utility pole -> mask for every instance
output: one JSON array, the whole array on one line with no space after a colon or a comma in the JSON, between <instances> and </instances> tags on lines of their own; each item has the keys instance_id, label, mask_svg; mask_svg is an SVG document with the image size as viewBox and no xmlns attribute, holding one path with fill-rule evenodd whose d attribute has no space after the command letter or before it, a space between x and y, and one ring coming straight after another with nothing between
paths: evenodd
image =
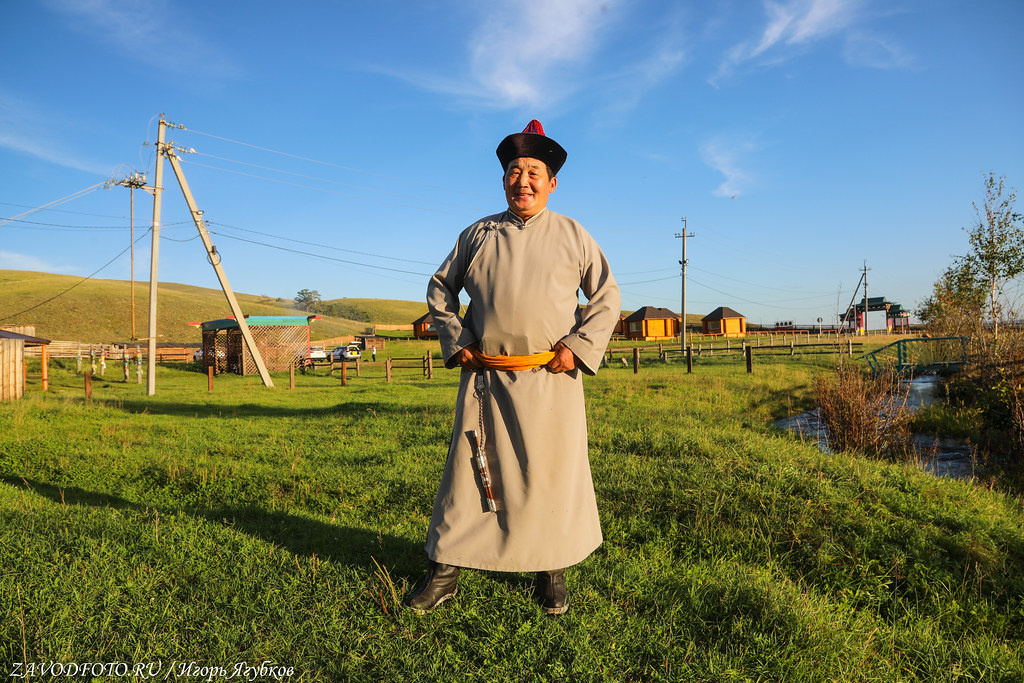
<instances>
[{"instance_id":1,"label":"utility pole","mask_svg":"<svg viewBox=\"0 0 1024 683\"><path fill-rule=\"evenodd\" d=\"M863 321L864 327L864 336L868 337L868 312L869 308L868 297L868 279L867 274L869 269L866 265L866 258L864 261L863 273L864 291L864 317Z\"/></svg>"},{"instance_id":2,"label":"utility pole","mask_svg":"<svg viewBox=\"0 0 1024 683\"><path fill-rule=\"evenodd\" d=\"M115 183L129 188L130 192L130 284L130 308L131 340L136 340L135 309L134 253L134 189L147 189L145 185L145 174L138 171L134 171L123 179Z\"/></svg>"},{"instance_id":3,"label":"utility pole","mask_svg":"<svg viewBox=\"0 0 1024 683\"><path fill-rule=\"evenodd\" d=\"M681 353L686 354L686 298L685 294L686 280L686 268L688 261L686 257L686 238L696 236L692 233L687 234L687 218L683 216L682 221L684 227L682 233L676 233L674 237L682 239L681 259L680 261L682 278L681 293Z\"/></svg>"},{"instance_id":4,"label":"utility pole","mask_svg":"<svg viewBox=\"0 0 1024 683\"><path fill-rule=\"evenodd\" d=\"M149 396L155 395L156 389L156 352L157 330L157 307L159 239L163 182L163 160L167 122L161 113L159 122L156 152L154 185L152 190L154 199L152 227L151 266L150 270L147 351L147 392Z\"/></svg>"}]
</instances>

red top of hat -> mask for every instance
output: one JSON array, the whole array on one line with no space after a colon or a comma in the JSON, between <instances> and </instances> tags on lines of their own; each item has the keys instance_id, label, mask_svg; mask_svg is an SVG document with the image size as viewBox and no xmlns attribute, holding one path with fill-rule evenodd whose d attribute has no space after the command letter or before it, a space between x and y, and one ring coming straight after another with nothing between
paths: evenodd
<instances>
[{"instance_id":1,"label":"red top of hat","mask_svg":"<svg viewBox=\"0 0 1024 683\"><path fill-rule=\"evenodd\" d=\"M535 119L530 121L524 129L522 133L531 133L541 135L545 135L542 124L537 120Z\"/></svg>"},{"instance_id":2,"label":"red top of hat","mask_svg":"<svg viewBox=\"0 0 1024 683\"><path fill-rule=\"evenodd\" d=\"M551 167L553 174L557 174L567 158L567 153L557 142L545 135L542 124L535 119L529 122L523 132L507 136L499 145L496 152L503 169L507 168L511 160L520 157L529 157L539 159Z\"/></svg>"}]
</instances>

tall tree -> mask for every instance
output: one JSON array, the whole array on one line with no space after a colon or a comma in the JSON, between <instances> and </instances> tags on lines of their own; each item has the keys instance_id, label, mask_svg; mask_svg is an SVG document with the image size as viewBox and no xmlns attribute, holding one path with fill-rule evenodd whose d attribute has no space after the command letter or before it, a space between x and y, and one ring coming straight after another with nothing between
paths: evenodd
<instances>
[{"instance_id":1,"label":"tall tree","mask_svg":"<svg viewBox=\"0 0 1024 683\"><path fill-rule=\"evenodd\" d=\"M321 294L316 290L302 289L296 294L295 301L299 308L308 312L319 312L321 307Z\"/></svg>"},{"instance_id":2,"label":"tall tree","mask_svg":"<svg viewBox=\"0 0 1024 683\"><path fill-rule=\"evenodd\" d=\"M1014 211L1015 191L1004 187L1005 177L989 173L985 179L985 195L982 207L974 204L977 219L976 224L968 233L972 251L960 259L960 265L972 273L978 285L984 288L988 296L987 308L995 342L998 343L999 325L1003 312L1003 291L1007 283L1024 272L1024 216Z\"/></svg>"}]
</instances>

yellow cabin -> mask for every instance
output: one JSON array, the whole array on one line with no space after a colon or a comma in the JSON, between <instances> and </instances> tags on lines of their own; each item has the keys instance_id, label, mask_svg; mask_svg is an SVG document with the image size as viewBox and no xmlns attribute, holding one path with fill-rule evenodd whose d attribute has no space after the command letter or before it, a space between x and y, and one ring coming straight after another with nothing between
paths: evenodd
<instances>
[{"instance_id":1,"label":"yellow cabin","mask_svg":"<svg viewBox=\"0 0 1024 683\"><path fill-rule=\"evenodd\" d=\"M729 307L719 307L702 319L703 334L731 337L741 337L746 335L747 331L746 320L744 316Z\"/></svg>"}]
</instances>

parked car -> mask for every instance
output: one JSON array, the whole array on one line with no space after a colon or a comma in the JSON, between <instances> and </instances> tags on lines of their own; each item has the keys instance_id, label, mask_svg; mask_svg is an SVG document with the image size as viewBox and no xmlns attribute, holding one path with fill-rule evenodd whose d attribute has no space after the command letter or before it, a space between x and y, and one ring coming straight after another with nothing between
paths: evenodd
<instances>
[{"instance_id":1,"label":"parked car","mask_svg":"<svg viewBox=\"0 0 1024 683\"><path fill-rule=\"evenodd\" d=\"M323 347L317 346L311 346L309 352L309 359L313 361L322 360L327 360L328 356Z\"/></svg>"},{"instance_id":2,"label":"parked car","mask_svg":"<svg viewBox=\"0 0 1024 683\"><path fill-rule=\"evenodd\" d=\"M198 362L203 362L203 350L201 347L195 351L193 355L193 361ZM218 360L223 360L227 357L224 349L217 349L216 354Z\"/></svg>"},{"instance_id":3,"label":"parked car","mask_svg":"<svg viewBox=\"0 0 1024 683\"><path fill-rule=\"evenodd\" d=\"M334 361L353 361L360 358L361 354L359 345L355 343L351 343L345 346L338 346L330 351L329 358Z\"/></svg>"}]
</instances>

